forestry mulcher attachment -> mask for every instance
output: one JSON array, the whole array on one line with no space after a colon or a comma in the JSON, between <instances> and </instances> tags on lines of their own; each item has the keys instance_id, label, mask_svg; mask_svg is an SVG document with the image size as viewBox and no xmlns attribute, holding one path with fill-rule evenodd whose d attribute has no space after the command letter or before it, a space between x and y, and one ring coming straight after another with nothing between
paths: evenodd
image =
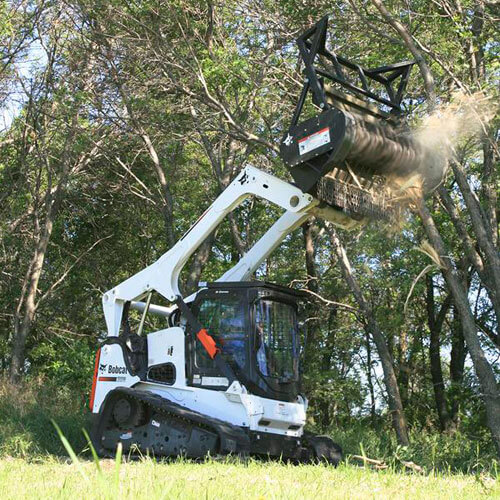
<instances>
[{"instance_id":1,"label":"forestry mulcher attachment","mask_svg":"<svg viewBox=\"0 0 500 500\"><path fill-rule=\"evenodd\" d=\"M400 105L412 63L367 70L325 49L327 18L297 39L307 78L290 128L283 139L281 153L297 185L247 165L183 237L157 261L104 294L103 306L108 332L97 353L90 405L96 421L91 436L99 454L112 455L120 441L125 451L162 456L200 457L221 454L276 456L298 461L323 459L335 465L341 459L341 449L328 437L305 433L307 399L300 391L298 305L306 293L267 283L251 281L253 274L286 236L313 215L347 229L369 218L386 218L396 209L392 195L395 178L413 175L425 162L423 152L402 132ZM235 265L214 283L200 283L199 291L184 299L178 287L179 275L187 260L230 212L251 196L260 197L281 207L285 212ZM320 114L298 123L310 91ZM381 83L386 92L381 97L369 88L369 82ZM153 291L168 301L168 307L152 304ZM361 82L360 86L347 79L346 68L356 73ZM157 326L144 333L150 317L155 317ZM131 315L141 316L137 328L131 327ZM315 65L318 57L323 67Z\"/></svg>"},{"instance_id":2,"label":"forestry mulcher attachment","mask_svg":"<svg viewBox=\"0 0 500 500\"><path fill-rule=\"evenodd\" d=\"M414 188L423 195L432 190L441 182L444 171L442 158L417 140L407 129L401 107L401 103L414 62L406 62L368 70L326 48L328 18L326 17L296 40L304 67L305 82L290 127L281 144L281 156L298 186L325 204L336 208L358 220L363 218L393 220ZM312 94L312 103L322 112L299 123L299 119L305 112L306 98Z\"/></svg>"}]
</instances>

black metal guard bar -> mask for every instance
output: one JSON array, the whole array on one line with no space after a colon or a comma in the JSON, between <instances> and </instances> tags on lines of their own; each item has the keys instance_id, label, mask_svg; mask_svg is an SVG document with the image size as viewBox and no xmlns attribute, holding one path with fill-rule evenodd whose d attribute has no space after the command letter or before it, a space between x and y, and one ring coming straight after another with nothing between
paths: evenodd
<instances>
[{"instance_id":1,"label":"black metal guard bar","mask_svg":"<svg viewBox=\"0 0 500 500\"><path fill-rule=\"evenodd\" d=\"M237 380L233 370L226 360L222 356L221 349L210 334L204 328L180 295L178 295L176 299L176 303L179 309L184 316L188 324L192 329L198 340L202 345L210 357L215 363L217 367L228 380L228 384L231 385L234 380Z\"/></svg>"},{"instance_id":2,"label":"black metal guard bar","mask_svg":"<svg viewBox=\"0 0 500 500\"><path fill-rule=\"evenodd\" d=\"M291 126L295 126L299 119L308 90L313 93L315 102L324 110L329 109L323 85L318 76L328 79L355 93L372 99L380 104L390 107L397 114L401 113L401 102L409 79L409 75L414 62L402 62L370 69L364 68L360 65L330 51L326 47L326 38L328 23L328 16L325 16L315 25L309 29L297 39L297 43L301 57L304 63L304 71L306 78L292 121ZM315 67L315 60L317 55L323 56L332 64L334 73L321 68ZM387 94L388 99L370 89L369 80L377 82L383 86ZM349 80L343 68L347 68L356 72L360 82L361 86ZM396 90L394 87L398 78L401 78Z\"/></svg>"},{"instance_id":3,"label":"black metal guard bar","mask_svg":"<svg viewBox=\"0 0 500 500\"><path fill-rule=\"evenodd\" d=\"M367 91L363 89L358 87L347 81L339 78L330 73L319 68L317 68L316 71L319 75L326 77L357 93L364 95L373 99L382 104L384 104L394 109L399 110L399 106L395 105L391 100L388 100L370 91Z\"/></svg>"}]
</instances>

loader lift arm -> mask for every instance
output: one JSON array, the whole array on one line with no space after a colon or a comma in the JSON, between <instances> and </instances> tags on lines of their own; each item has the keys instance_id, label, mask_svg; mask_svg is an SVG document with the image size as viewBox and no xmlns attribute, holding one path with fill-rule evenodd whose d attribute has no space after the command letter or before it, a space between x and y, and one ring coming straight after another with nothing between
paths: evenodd
<instances>
[{"instance_id":1,"label":"loader lift arm","mask_svg":"<svg viewBox=\"0 0 500 500\"><path fill-rule=\"evenodd\" d=\"M252 195L266 200L284 209L285 213L280 218L261 238L234 267L224 274L218 281L240 281L249 277L283 240L292 231L312 215L319 215L343 227L348 228L357 223L341 212L328 207L319 207L316 199L292 185L254 167L246 166L205 212L173 247L152 264L105 293L102 298L104 313L108 330L108 336L118 336L125 302L133 302L133 307L139 309L144 308L139 301L154 289L170 302L176 302L181 295L178 284L179 276L187 260L196 251L206 238L222 221L227 215Z\"/></svg>"}]
</instances>

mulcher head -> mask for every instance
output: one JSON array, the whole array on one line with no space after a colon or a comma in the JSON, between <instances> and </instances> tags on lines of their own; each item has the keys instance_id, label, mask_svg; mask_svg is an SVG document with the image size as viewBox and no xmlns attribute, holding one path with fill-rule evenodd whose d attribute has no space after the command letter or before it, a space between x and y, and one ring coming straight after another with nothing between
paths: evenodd
<instances>
[{"instance_id":1,"label":"mulcher head","mask_svg":"<svg viewBox=\"0 0 500 500\"><path fill-rule=\"evenodd\" d=\"M280 153L298 187L316 197L322 202L355 218L394 219L399 211L404 187L417 181L420 191L429 192L440 182L441 165L434 165L430 153L404 129L401 103L413 62L407 62L371 69L366 69L328 50L325 45L328 21L326 16L297 40L301 58L304 64L305 81L291 124L281 143ZM309 92L315 106L321 110L319 114L300 122Z\"/></svg>"}]
</instances>

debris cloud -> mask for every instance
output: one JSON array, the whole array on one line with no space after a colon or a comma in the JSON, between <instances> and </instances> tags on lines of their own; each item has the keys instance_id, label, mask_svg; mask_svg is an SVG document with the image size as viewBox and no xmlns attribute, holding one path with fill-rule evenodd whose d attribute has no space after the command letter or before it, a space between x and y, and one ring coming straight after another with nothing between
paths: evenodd
<instances>
[{"instance_id":1,"label":"debris cloud","mask_svg":"<svg viewBox=\"0 0 500 500\"><path fill-rule=\"evenodd\" d=\"M409 175L405 176L390 173L386 175L387 181L395 191L407 192L412 197L418 194L423 195L430 193L440 185L446 174L448 163L454 156L456 147L462 142L485 131L488 123L493 117L496 111L491 99L479 92L471 95L460 93L454 94L450 102L438 107L434 112L424 117L419 126L409 134L409 139L414 142L420 154L414 170ZM417 190L412 193L408 192Z\"/></svg>"}]
</instances>

